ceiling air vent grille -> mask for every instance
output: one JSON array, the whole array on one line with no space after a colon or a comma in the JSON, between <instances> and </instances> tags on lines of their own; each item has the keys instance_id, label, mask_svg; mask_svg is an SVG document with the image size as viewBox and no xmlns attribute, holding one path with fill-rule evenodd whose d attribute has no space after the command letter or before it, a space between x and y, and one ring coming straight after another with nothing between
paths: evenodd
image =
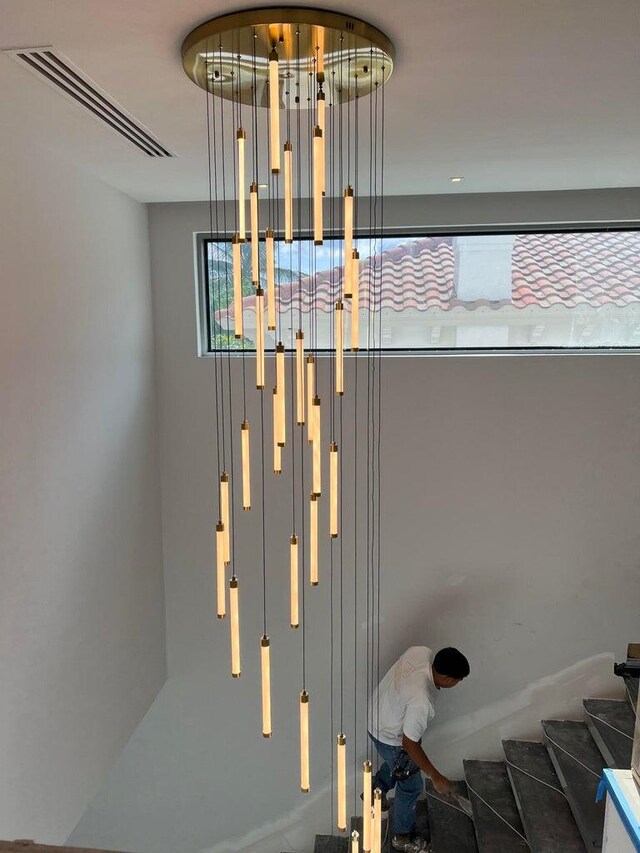
<instances>
[{"instance_id":1,"label":"ceiling air vent grille","mask_svg":"<svg viewBox=\"0 0 640 853\"><path fill-rule=\"evenodd\" d=\"M92 116L105 124L118 133L139 150L151 157L173 157L172 153L164 146L143 126L133 118L119 105L76 67L67 58L52 47L40 47L9 50L3 51L14 59L89 112Z\"/></svg>"}]
</instances>

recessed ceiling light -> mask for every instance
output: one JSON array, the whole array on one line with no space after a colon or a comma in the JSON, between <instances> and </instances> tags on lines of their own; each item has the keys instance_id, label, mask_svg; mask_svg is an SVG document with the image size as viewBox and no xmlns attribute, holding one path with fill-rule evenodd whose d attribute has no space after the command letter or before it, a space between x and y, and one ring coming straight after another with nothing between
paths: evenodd
<instances>
[{"instance_id":1,"label":"recessed ceiling light","mask_svg":"<svg viewBox=\"0 0 640 853\"><path fill-rule=\"evenodd\" d=\"M461 176L454 176L450 178L450 181L453 183L458 183L462 182L464 178Z\"/></svg>"},{"instance_id":2,"label":"recessed ceiling light","mask_svg":"<svg viewBox=\"0 0 640 853\"><path fill-rule=\"evenodd\" d=\"M257 187L262 188L267 188L267 184L263 183L257 185L259 186Z\"/></svg>"}]
</instances>

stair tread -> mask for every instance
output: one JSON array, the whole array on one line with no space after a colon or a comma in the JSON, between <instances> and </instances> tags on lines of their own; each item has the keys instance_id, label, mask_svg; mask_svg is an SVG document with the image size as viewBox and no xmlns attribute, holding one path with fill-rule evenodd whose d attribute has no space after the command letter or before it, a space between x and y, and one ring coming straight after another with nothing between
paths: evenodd
<instances>
[{"instance_id":1,"label":"stair tread","mask_svg":"<svg viewBox=\"0 0 640 853\"><path fill-rule=\"evenodd\" d=\"M602 753L608 766L620 769L628 769L631 765L631 758L635 720L634 714L627 702L604 699L585 699L583 703L587 717L586 721L594 740Z\"/></svg>"},{"instance_id":2,"label":"stair tread","mask_svg":"<svg viewBox=\"0 0 640 853\"><path fill-rule=\"evenodd\" d=\"M431 782L427 779L426 784L427 800L433 853L478 853L473 820L460 810L447 803L435 790ZM461 796L469 797L465 781L453 782L455 792Z\"/></svg>"},{"instance_id":3,"label":"stair tread","mask_svg":"<svg viewBox=\"0 0 640 853\"><path fill-rule=\"evenodd\" d=\"M472 806L479 853L493 853L498 850L502 853L521 853L529 847L520 835L524 836L524 831L504 762L465 760L463 764ZM498 814L494 813L485 803L481 802L477 795L487 802Z\"/></svg>"},{"instance_id":4,"label":"stair tread","mask_svg":"<svg viewBox=\"0 0 640 853\"><path fill-rule=\"evenodd\" d=\"M315 835L314 853L348 853L349 840L346 836L342 837L329 835Z\"/></svg>"},{"instance_id":5,"label":"stair tread","mask_svg":"<svg viewBox=\"0 0 640 853\"><path fill-rule=\"evenodd\" d=\"M566 799L544 743L509 740L504 740L503 746L507 762L507 769L526 835L533 853L585 853L586 849L578 828Z\"/></svg>"},{"instance_id":6,"label":"stair tread","mask_svg":"<svg viewBox=\"0 0 640 853\"><path fill-rule=\"evenodd\" d=\"M584 722L548 720L542 722L542 728L548 740L548 751L586 846L588 850L601 850L604 819L604 802L596 803L596 795L602 771L606 765L604 759Z\"/></svg>"}]
</instances>

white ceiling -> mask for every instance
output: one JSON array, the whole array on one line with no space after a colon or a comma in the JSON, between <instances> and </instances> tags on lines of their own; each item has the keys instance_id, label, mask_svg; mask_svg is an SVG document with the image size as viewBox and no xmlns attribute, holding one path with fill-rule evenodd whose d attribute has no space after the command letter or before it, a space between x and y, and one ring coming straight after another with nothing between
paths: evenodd
<instances>
[{"instance_id":1,"label":"white ceiling","mask_svg":"<svg viewBox=\"0 0 640 853\"><path fill-rule=\"evenodd\" d=\"M386 187L388 194L511 191L640 186L640 0L367 0L331 1L329 6L369 20L385 31L396 45L396 67L386 91L387 138ZM180 62L180 41L193 26L212 16L256 4L239 0L0 0L0 48L53 44L178 155L175 159L148 159L6 56L0 56L1 121L6 132L25 134L52 148L141 201L198 200L206 197L205 118L202 92L185 77ZM449 177L464 174L463 183L452 186Z\"/></svg>"}]
</instances>

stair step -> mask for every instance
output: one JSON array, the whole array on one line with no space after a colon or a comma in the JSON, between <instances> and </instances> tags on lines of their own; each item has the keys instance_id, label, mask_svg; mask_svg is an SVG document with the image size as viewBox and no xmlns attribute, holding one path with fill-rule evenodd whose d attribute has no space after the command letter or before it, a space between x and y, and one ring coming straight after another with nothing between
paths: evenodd
<instances>
[{"instance_id":1,"label":"stair step","mask_svg":"<svg viewBox=\"0 0 640 853\"><path fill-rule=\"evenodd\" d=\"M602 844L604 817L604 802L596 803L596 795L602 771L606 765L604 759L584 722L551 720L542 722L542 728L548 740L547 746L551 760L569 803L575 820L588 850L601 850Z\"/></svg>"},{"instance_id":2,"label":"stair step","mask_svg":"<svg viewBox=\"0 0 640 853\"><path fill-rule=\"evenodd\" d=\"M349 840L346 836L342 837L327 835L315 835L314 853L348 853L349 845Z\"/></svg>"},{"instance_id":3,"label":"stair step","mask_svg":"<svg viewBox=\"0 0 640 853\"><path fill-rule=\"evenodd\" d=\"M504 740L503 746L507 762L507 769L522 822L532 853L585 853L586 849L583 841L544 744L524 741Z\"/></svg>"},{"instance_id":4,"label":"stair step","mask_svg":"<svg viewBox=\"0 0 640 853\"><path fill-rule=\"evenodd\" d=\"M638 704L639 683L640 679L636 677L625 674L624 679L627 699L635 714Z\"/></svg>"},{"instance_id":5,"label":"stair step","mask_svg":"<svg viewBox=\"0 0 640 853\"><path fill-rule=\"evenodd\" d=\"M528 849L528 845L519 835L524 836L524 832L509 780L504 762L464 760L464 769L474 816L474 821L479 853L520 853ZM479 797L486 801L487 805L481 801ZM488 806L495 810L496 815Z\"/></svg>"},{"instance_id":6,"label":"stair step","mask_svg":"<svg viewBox=\"0 0 640 853\"><path fill-rule=\"evenodd\" d=\"M634 714L627 702L604 699L584 699L584 704L587 725L594 740L609 767L620 769L629 769L631 765L631 759L635 721Z\"/></svg>"},{"instance_id":7,"label":"stair step","mask_svg":"<svg viewBox=\"0 0 640 853\"><path fill-rule=\"evenodd\" d=\"M435 791L431 782L427 779L426 783L427 801L433 853L478 853L473 820L458 808L455 803L450 804ZM463 782L453 782L455 792L461 796L468 797L467 785Z\"/></svg>"}]
</instances>

